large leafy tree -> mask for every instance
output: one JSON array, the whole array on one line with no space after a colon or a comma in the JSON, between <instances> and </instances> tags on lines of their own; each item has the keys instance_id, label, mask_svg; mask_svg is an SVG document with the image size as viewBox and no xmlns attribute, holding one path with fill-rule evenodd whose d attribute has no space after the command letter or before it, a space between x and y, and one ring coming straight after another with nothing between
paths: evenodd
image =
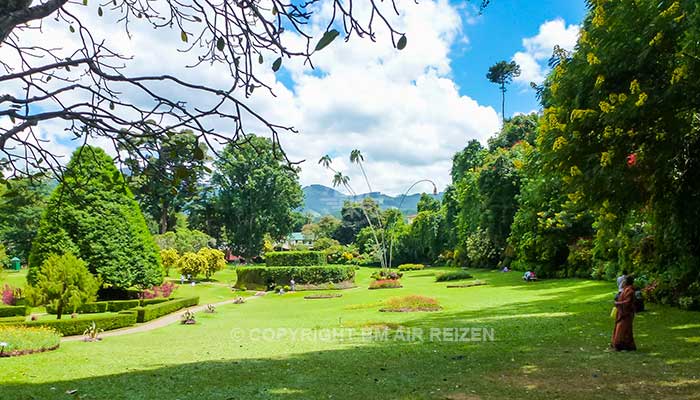
<instances>
[{"instance_id":1,"label":"large leafy tree","mask_svg":"<svg viewBox=\"0 0 700 400\"><path fill-rule=\"evenodd\" d=\"M273 239L281 239L292 231L294 220L294 210L301 205L303 195L298 180L298 170L289 167L282 155L269 138L250 136L243 142L230 145L224 149L219 160L215 162L216 170L212 177L212 184L218 188L217 208L227 235L222 239L234 253L247 257L258 256L263 245L263 238L266 233L271 235Z\"/></svg>"},{"instance_id":2,"label":"large leafy tree","mask_svg":"<svg viewBox=\"0 0 700 400\"><path fill-rule=\"evenodd\" d=\"M25 262L27 261L33 240L39 227L39 223L51 190L51 184L49 180L44 178L38 178L32 179L25 178L9 180L4 190L0 195L0 239L7 247L8 253L19 258Z\"/></svg>"},{"instance_id":3,"label":"large leafy tree","mask_svg":"<svg viewBox=\"0 0 700 400\"><path fill-rule=\"evenodd\" d=\"M520 76L521 72L519 65L513 61L509 62L505 61L499 61L490 67L486 76L489 81L498 85L502 95L502 118L505 122L505 94L507 90L506 86L512 82L513 78Z\"/></svg>"},{"instance_id":4,"label":"large leafy tree","mask_svg":"<svg viewBox=\"0 0 700 400\"><path fill-rule=\"evenodd\" d=\"M676 297L679 293L696 291L700 297L700 285L692 283L700 281L700 176L700 57L700 10L697 1L621 0L613 2L588 2L590 11L584 23L576 52L572 54L561 54L553 60L554 68L543 89L544 117L538 141L545 161L545 169L562 173L566 192L576 201L596 212L596 244L599 261L641 269L653 274L660 274ZM653 263L639 262L648 259L645 255L652 255Z\"/></svg>"},{"instance_id":5,"label":"large leafy tree","mask_svg":"<svg viewBox=\"0 0 700 400\"><path fill-rule=\"evenodd\" d=\"M363 228L370 227L370 220L374 227L380 227L379 218L381 214L377 202L370 197L366 197L360 202L345 201L341 210L341 221L340 225L335 231L333 238L337 240L342 244L349 244L354 242L357 235Z\"/></svg>"},{"instance_id":6,"label":"large leafy tree","mask_svg":"<svg viewBox=\"0 0 700 400\"><path fill-rule=\"evenodd\" d=\"M206 144L198 142L197 138L192 131L184 131L177 133L171 132L159 137L147 137L133 142L134 146L125 148L129 156L123 161L129 170L128 181L143 210L149 214L154 220L158 221L160 233L165 233L174 227L176 213L181 212L187 204L194 200L199 192L199 184L206 172L207 150Z\"/></svg>"},{"instance_id":7,"label":"large leafy tree","mask_svg":"<svg viewBox=\"0 0 700 400\"><path fill-rule=\"evenodd\" d=\"M102 149L90 146L83 146L75 151L67 167L63 182L56 187L49 200L29 257L30 271L27 277L30 283L36 282L37 271L50 254L76 254L87 263L90 272L101 277L106 288L125 289L134 286L148 287L163 282L163 272L158 251L138 205L121 174L114 165L113 160Z\"/></svg>"}]
</instances>

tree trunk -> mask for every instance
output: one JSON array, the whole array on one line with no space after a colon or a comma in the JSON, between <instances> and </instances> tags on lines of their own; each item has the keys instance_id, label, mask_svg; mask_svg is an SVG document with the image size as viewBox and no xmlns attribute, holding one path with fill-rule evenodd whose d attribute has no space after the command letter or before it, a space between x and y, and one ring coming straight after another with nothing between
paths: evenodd
<instances>
[{"instance_id":1,"label":"tree trunk","mask_svg":"<svg viewBox=\"0 0 700 400\"><path fill-rule=\"evenodd\" d=\"M506 90L504 85L501 86L502 96L502 119L504 123L505 121L505 115L504 111L505 105L505 94Z\"/></svg>"},{"instance_id":2,"label":"tree trunk","mask_svg":"<svg viewBox=\"0 0 700 400\"><path fill-rule=\"evenodd\" d=\"M61 319L62 314L63 310L63 306L62 302L59 301L58 305L57 306L56 313L57 311L57 319Z\"/></svg>"},{"instance_id":3,"label":"tree trunk","mask_svg":"<svg viewBox=\"0 0 700 400\"><path fill-rule=\"evenodd\" d=\"M167 203L163 200L161 208L160 229L160 233L163 234L167 232L168 228L168 207Z\"/></svg>"}]
</instances>

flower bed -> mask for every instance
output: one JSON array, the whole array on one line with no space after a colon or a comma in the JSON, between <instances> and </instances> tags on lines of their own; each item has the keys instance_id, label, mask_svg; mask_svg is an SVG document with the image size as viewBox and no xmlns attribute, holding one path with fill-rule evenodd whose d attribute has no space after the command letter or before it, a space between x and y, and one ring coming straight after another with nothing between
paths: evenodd
<instances>
[{"instance_id":1,"label":"flower bed","mask_svg":"<svg viewBox=\"0 0 700 400\"><path fill-rule=\"evenodd\" d=\"M5 357L16 356L46 351L57 349L60 344L60 335L53 330L45 327L30 327L18 326L0 325L0 357Z\"/></svg>"},{"instance_id":2,"label":"flower bed","mask_svg":"<svg viewBox=\"0 0 700 400\"><path fill-rule=\"evenodd\" d=\"M398 270L401 271L409 271L422 270L426 267L422 264L403 264L398 266Z\"/></svg>"},{"instance_id":3,"label":"flower bed","mask_svg":"<svg viewBox=\"0 0 700 400\"><path fill-rule=\"evenodd\" d=\"M451 271L436 276L436 282L451 281L456 280L471 279L474 277L465 270L459 270L455 271Z\"/></svg>"},{"instance_id":4,"label":"flower bed","mask_svg":"<svg viewBox=\"0 0 700 400\"><path fill-rule=\"evenodd\" d=\"M342 297L342 294L334 293L332 294L317 294L304 296L304 299L320 299L337 298Z\"/></svg>"},{"instance_id":5,"label":"flower bed","mask_svg":"<svg viewBox=\"0 0 700 400\"><path fill-rule=\"evenodd\" d=\"M401 288L402 286L398 279L379 279L381 280L376 280L370 283L369 288L370 290L378 289L382 289Z\"/></svg>"},{"instance_id":6,"label":"flower bed","mask_svg":"<svg viewBox=\"0 0 700 400\"><path fill-rule=\"evenodd\" d=\"M424 296L414 295L409 295L411 296L394 297L387 300L384 307L378 310L382 312L425 312L438 311L442 309L436 299Z\"/></svg>"}]
</instances>

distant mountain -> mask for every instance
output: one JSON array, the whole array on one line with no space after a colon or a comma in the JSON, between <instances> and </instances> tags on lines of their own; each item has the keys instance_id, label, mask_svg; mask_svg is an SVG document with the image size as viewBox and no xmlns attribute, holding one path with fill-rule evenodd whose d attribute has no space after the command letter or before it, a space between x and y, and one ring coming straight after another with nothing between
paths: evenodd
<instances>
[{"instance_id":1,"label":"distant mountain","mask_svg":"<svg viewBox=\"0 0 700 400\"><path fill-rule=\"evenodd\" d=\"M366 197L370 197L376 201L382 209L399 208L402 199L401 195L394 197L383 194L379 192L366 193L355 196L346 195L332 188L321 185L311 185L303 188L305 199L302 212L308 212L315 216L332 215L339 217L343 204L346 200L355 201L360 201ZM414 194L406 196L401 206L401 210L404 215L411 215L416 213L417 205L420 198L420 194ZM443 194L442 192L431 196L441 201Z\"/></svg>"}]
</instances>

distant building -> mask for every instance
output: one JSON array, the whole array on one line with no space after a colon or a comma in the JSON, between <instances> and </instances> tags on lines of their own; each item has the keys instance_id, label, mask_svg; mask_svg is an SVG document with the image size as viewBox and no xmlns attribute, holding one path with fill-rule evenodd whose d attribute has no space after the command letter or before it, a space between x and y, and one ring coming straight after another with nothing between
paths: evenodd
<instances>
[{"instance_id":1,"label":"distant building","mask_svg":"<svg viewBox=\"0 0 700 400\"><path fill-rule=\"evenodd\" d=\"M289 250L297 246L303 245L312 249L314 242L313 238L306 236L300 232L294 232L289 235L285 238L284 242L276 244L275 248L279 248L283 250Z\"/></svg>"}]
</instances>

